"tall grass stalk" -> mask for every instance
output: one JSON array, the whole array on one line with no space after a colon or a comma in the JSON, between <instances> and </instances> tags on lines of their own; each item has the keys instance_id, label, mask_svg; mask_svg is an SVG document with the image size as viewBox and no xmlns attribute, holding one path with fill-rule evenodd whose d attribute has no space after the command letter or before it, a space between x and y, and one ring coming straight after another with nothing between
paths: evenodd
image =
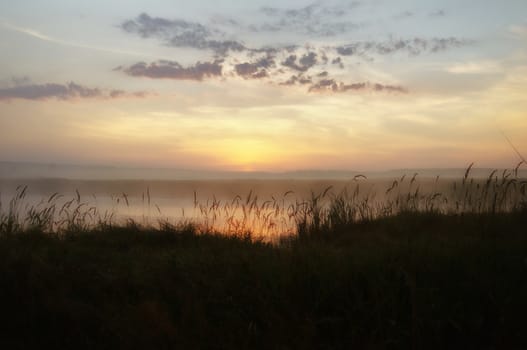
<instances>
[{"instance_id":1,"label":"tall grass stalk","mask_svg":"<svg viewBox=\"0 0 527 350\"><path fill-rule=\"evenodd\" d=\"M101 212L96 204L83 200L78 190L70 200L66 200L60 193L55 193L36 204L26 203L27 186L19 186L6 207L0 202L0 233L7 234L35 230L51 233L78 232L93 228L124 225L138 225L157 228L183 224L194 226L196 232L206 233L217 232L229 235L247 235L268 240L277 240L284 236L297 235L301 238L349 229L355 224L407 213L425 213L442 215L489 214L527 210L527 180L518 177L518 169L525 164L522 160L513 170L492 171L485 180L471 178L472 163L466 170L463 177L446 188L440 188L438 176L431 190L423 191L416 172L409 180L405 175L392 181L386 189L371 187L364 191L366 176L357 174L342 190L336 191L331 186L318 193L311 191L309 198L300 198L290 191L263 199L251 190L246 196L237 195L231 200L220 200L214 196L202 201L194 191L194 212L188 217L182 208L182 217L172 222L167 215L163 220L163 210L152 201L149 187L142 195L142 221L138 222L131 218L117 219L120 204L130 208L130 197L125 193L112 196L113 205L112 210ZM152 206L157 214L153 217Z\"/></svg>"}]
</instances>

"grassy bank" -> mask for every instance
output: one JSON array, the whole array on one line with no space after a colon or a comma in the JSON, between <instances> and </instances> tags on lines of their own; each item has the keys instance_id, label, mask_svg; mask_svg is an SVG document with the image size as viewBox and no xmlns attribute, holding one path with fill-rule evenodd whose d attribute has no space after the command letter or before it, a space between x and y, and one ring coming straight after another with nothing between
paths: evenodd
<instances>
[{"instance_id":1,"label":"grassy bank","mask_svg":"<svg viewBox=\"0 0 527 350\"><path fill-rule=\"evenodd\" d=\"M16 195L0 209L0 348L10 349L49 346L81 349L104 348L329 349L351 348L388 349L476 349L527 348L527 180L518 177L519 164L513 171L493 172L485 179L470 179L470 166L460 181L441 184L437 180L423 190L416 176L398 178L380 193L364 189L363 177L357 175L346 188L336 191L330 187L307 198L295 198L291 191L263 202L254 192L225 201L194 202L200 220L146 224L131 220L116 221L113 212L103 212L83 201L79 192L70 201L56 193L38 203L24 203L27 187L19 187ZM271 239L245 233L254 230L265 233L279 233ZM150 209L150 195L148 188L142 202ZM128 204L128 196L124 193L116 199Z\"/></svg>"},{"instance_id":2,"label":"grassy bank","mask_svg":"<svg viewBox=\"0 0 527 350\"><path fill-rule=\"evenodd\" d=\"M249 236L230 236L201 233L192 225L146 229L133 225L126 227L104 225L88 229L65 230L59 234L45 233L38 227L13 233L4 230L0 236L0 347L7 349L53 346L61 348L270 348L274 349L313 348L420 348L445 349L525 348L527 344L526 322L527 308L527 214L524 209L506 213L487 213L457 215L409 212L362 222L352 222L328 229L311 230L273 245L252 240Z\"/></svg>"}]
</instances>

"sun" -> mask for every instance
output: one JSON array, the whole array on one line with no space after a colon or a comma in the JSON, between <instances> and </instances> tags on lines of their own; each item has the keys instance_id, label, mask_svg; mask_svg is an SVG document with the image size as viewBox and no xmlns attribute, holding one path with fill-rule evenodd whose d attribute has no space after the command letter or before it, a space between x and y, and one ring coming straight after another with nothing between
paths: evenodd
<instances>
[{"instance_id":1,"label":"sun","mask_svg":"<svg viewBox=\"0 0 527 350\"><path fill-rule=\"evenodd\" d=\"M236 139L234 140L227 140L223 141L218 150L221 157L230 168L234 168L241 171L251 171L262 170L268 166L272 166L281 160L280 151L277 146L265 140L251 139Z\"/></svg>"}]
</instances>

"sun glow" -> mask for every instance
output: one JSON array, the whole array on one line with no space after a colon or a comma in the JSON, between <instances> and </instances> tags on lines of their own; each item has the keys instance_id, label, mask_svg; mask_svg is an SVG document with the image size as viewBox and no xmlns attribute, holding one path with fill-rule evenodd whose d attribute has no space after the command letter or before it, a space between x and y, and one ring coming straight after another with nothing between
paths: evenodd
<instances>
[{"instance_id":1,"label":"sun glow","mask_svg":"<svg viewBox=\"0 0 527 350\"><path fill-rule=\"evenodd\" d=\"M274 165L278 162L282 161L281 153L277 146L272 144L268 141L255 139L230 139L222 142L218 149L220 157L224 159L227 166L231 167L237 170L248 171L264 170L265 167L269 165Z\"/></svg>"}]
</instances>

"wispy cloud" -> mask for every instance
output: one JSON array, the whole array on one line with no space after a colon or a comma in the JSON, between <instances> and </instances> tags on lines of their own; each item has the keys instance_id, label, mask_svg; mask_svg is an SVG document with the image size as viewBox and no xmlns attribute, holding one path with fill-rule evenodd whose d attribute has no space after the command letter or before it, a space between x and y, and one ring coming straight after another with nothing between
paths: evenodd
<instances>
[{"instance_id":1,"label":"wispy cloud","mask_svg":"<svg viewBox=\"0 0 527 350\"><path fill-rule=\"evenodd\" d=\"M97 88L91 88L71 82L66 84L47 83L45 84L27 84L23 84L5 88L0 88L0 101L8 101L16 99L35 100L41 100L54 99L63 100L86 99L93 99L97 98L104 99L110 99L126 97L144 97L148 94L145 92L128 92L121 90L108 90Z\"/></svg>"},{"instance_id":2,"label":"wispy cloud","mask_svg":"<svg viewBox=\"0 0 527 350\"><path fill-rule=\"evenodd\" d=\"M380 55L387 55L402 52L413 55L419 55L425 53L435 53L447 50L453 48L457 48L473 44L472 40L454 37L440 38L433 38L429 39L418 37L411 39L392 39L382 42L372 41L358 42L346 45L336 46L336 51L339 55L346 56L369 56L373 54Z\"/></svg>"},{"instance_id":3,"label":"wispy cloud","mask_svg":"<svg viewBox=\"0 0 527 350\"><path fill-rule=\"evenodd\" d=\"M114 70L120 71L121 70L130 76L141 77L146 77L156 79L194 80L199 81L209 77L218 77L222 76L222 61L218 60L211 62L198 62L194 65L189 67L183 67L179 62L162 60L148 64L144 62L140 62L128 67L118 67Z\"/></svg>"},{"instance_id":4,"label":"wispy cloud","mask_svg":"<svg viewBox=\"0 0 527 350\"><path fill-rule=\"evenodd\" d=\"M395 17L392 18L399 20L414 17L415 14L413 12L409 11L406 11L399 13L393 16Z\"/></svg>"},{"instance_id":5,"label":"wispy cloud","mask_svg":"<svg viewBox=\"0 0 527 350\"><path fill-rule=\"evenodd\" d=\"M333 79L323 79L313 84L309 87L309 92L323 92L340 93L350 91L370 91L377 92L400 93L406 93L409 91L407 89L401 86L395 85L388 85L377 83L364 82L356 83L346 84L342 82L338 82Z\"/></svg>"},{"instance_id":6,"label":"wispy cloud","mask_svg":"<svg viewBox=\"0 0 527 350\"><path fill-rule=\"evenodd\" d=\"M446 14L445 10L439 9L440 10L436 10L429 13L429 17L434 17L436 18L441 17L445 17L446 15Z\"/></svg>"},{"instance_id":7,"label":"wispy cloud","mask_svg":"<svg viewBox=\"0 0 527 350\"><path fill-rule=\"evenodd\" d=\"M284 31L322 37L333 36L355 30L361 27L363 24L351 22L347 17L353 10L361 5L359 1L344 2L334 5L328 5L326 2L318 1L303 7L295 8L261 7L260 12L265 17L263 23L250 25L248 29L252 31L261 32L273 32Z\"/></svg>"},{"instance_id":8,"label":"wispy cloud","mask_svg":"<svg viewBox=\"0 0 527 350\"><path fill-rule=\"evenodd\" d=\"M36 39L63 46L78 48L102 52L114 54L131 56L140 57L155 57L146 53L137 52L112 48L101 47L89 45L81 43L65 40L51 36L29 28L17 26L2 20L1 24L4 28L32 37Z\"/></svg>"},{"instance_id":9,"label":"wispy cloud","mask_svg":"<svg viewBox=\"0 0 527 350\"><path fill-rule=\"evenodd\" d=\"M438 18L447 16L445 10L441 9L431 11L427 12L417 11L418 12L408 10L395 14L392 18L396 20L403 20L407 19L427 17L430 18Z\"/></svg>"},{"instance_id":10,"label":"wispy cloud","mask_svg":"<svg viewBox=\"0 0 527 350\"><path fill-rule=\"evenodd\" d=\"M29 85L31 82L30 78L26 76L13 76L15 77L11 77L11 82L16 86L25 85Z\"/></svg>"},{"instance_id":11,"label":"wispy cloud","mask_svg":"<svg viewBox=\"0 0 527 350\"><path fill-rule=\"evenodd\" d=\"M242 41L233 37L229 37L221 28L181 19L168 19L160 17L152 17L145 12L133 19L125 21L119 26L127 33L136 34L142 38L155 38L161 41L164 45L180 48L192 48L202 50L209 50L222 57L226 57L242 52L248 52L253 54L264 53L268 55L293 51L299 47L296 43L288 46L249 47ZM234 19L225 19L212 21L212 23L230 24L241 28L246 36L252 31L274 31L286 33L295 32L289 26L305 27L308 32L319 32L313 27L315 23L325 23L324 16L343 17L352 9L360 5L356 2L333 7L324 5L321 1L308 6L296 9L282 9L271 7L265 7L260 10L265 16L275 19L279 25L263 25L259 27L255 25L245 27ZM373 55L385 55L397 52L404 52L414 55L425 53L435 53L472 44L471 40L455 37L437 37L433 38L415 37L411 39L392 39L381 41L373 40L361 42L350 43L346 45L326 46L325 49L335 49L340 56L361 56L369 59ZM283 61L284 66L299 71L309 69L312 65L308 63L304 65L296 63L295 52ZM316 53L311 53L309 57L299 59L316 59ZM330 60L324 51L321 60L325 61ZM414 16L408 10L404 16ZM313 33L306 33L310 39Z\"/></svg>"},{"instance_id":12,"label":"wispy cloud","mask_svg":"<svg viewBox=\"0 0 527 350\"><path fill-rule=\"evenodd\" d=\"M243 44L235 40L223 39L226 34L218 29L209 28L199 23L178 19L171 20L158 17L152 17L145 13L141 13L137 18L123 22L120 26L125 32L138 34L144 38L157 38L162 40L165 45L176 47L184 47L200 49L209 49L219 54L225 55L229 50L236 51L241 51L246 48Z\"/></svg>"}]
</instances>

